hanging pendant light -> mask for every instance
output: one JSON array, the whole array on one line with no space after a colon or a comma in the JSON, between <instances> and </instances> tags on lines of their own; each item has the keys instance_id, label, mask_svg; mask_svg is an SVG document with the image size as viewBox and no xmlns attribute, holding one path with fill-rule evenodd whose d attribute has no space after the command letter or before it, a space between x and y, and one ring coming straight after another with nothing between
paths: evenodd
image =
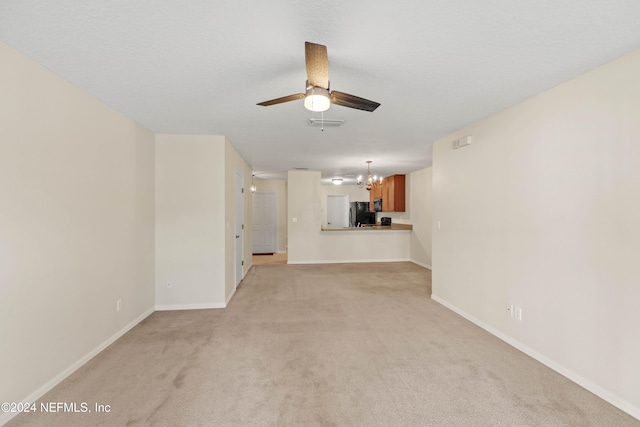
<instances>
[{"instance_id":1,"label":"hanging pendant light","mask_svg":"<svg viewBox=\"0 0 640 427\"><path fill-rule=\"evenodd\" d=\"M368 165L367 179L366 190L371 191L371 190L373 186L373 181L370 170L370 165L372 162L371 160L365 161ZM362 180L362 176L359 176L358 179L357 184L359 188L363 188L364 184Z\"/></svg>"},{"instance_id":2,"label":"hanging pendant light","mask_svg":"<svg viewBox=\"0 0 640 427\"><path fill-rule=\"evenodd\" d=\"M254 176L256 176L252 174L252 179L251 192L254 193L255 193L257 189L255 184L254 183Z\"/></svg>"}]
</instances>

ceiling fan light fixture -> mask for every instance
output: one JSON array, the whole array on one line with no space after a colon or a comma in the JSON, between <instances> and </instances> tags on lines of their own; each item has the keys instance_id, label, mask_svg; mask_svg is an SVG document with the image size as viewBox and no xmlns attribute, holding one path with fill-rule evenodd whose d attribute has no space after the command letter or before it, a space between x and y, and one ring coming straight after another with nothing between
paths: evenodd
<instances>
[{"instance_id":1,"label":"ceiling fan light fixture","mask_svg":"<svg viewBox=\"0 0 640 427\"><path fill-rule=\"evenodd\" d=\"M343 179L339 178L336 178L332 179L333 184L336 185L341 185L343 183Z\"/></svg>"},{"instance_id":2,"label":"ceiling fan light fixture","mask_svg":"<svg viewBox=\"0 0 640 427\"><path fill-rule=\"evenodd\" d=\"M306 96L304 101L304 105L308 110L316 112L322 112L328 110L330 106L329 92L328 89L321 88L317 87L312 87L306 90Z\"/></svg>"}]
</instances>

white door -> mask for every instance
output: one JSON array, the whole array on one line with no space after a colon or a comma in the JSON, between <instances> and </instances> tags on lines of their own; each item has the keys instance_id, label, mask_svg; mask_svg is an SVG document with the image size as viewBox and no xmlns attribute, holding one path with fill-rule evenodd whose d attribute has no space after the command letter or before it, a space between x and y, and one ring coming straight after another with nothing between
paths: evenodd
<instances>
[{"instance_id":1,"label":"white door","mask_svg":"<svg viewBox=\"0 0 640 427\"><path fill-rule=\"evenodd\" d=\"M253 247L253 253L276 253L276 236L277 230L275 193L271 192L257 192L253 194L252 212L253 224L252 223Z\"/></svg>"},{"instance_id":2,"label":"white door","mask_svg":"<svg viewBox=\"0 0 640 427\"><path fill-rule=\"evenodd\" d=\"M349 195L327 195L327 227L349 227Z\"/></svg>"},{"instance_id":3,"label":"white door","mask_svg":"<svg viewBox=\"0 0 640 427\"><path fill-rule=\"evenodd\" d=\"M236 171L235 180L235 211L236 215L235 238L235 286L237 287L243 277L243 252L244 230L244 204L243 181L243 176Z\"/></svg>"}]
</instances>

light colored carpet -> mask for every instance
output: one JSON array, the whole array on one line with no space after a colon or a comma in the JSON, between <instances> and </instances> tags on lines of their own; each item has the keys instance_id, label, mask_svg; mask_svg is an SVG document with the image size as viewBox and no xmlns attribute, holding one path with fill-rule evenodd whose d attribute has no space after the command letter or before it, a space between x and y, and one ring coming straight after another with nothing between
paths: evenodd
<instances>
[{"instance_id":1,"label":"light colored carpet","mask_svg":"<svg viewBox=\"0 0 640 427\"><path fill-rule=\"evenodd\" d=\"M226 310L156 312L43 397L42 401L110 404L110 413L23 414L8 424L12 426L115 426L136 425L183 426L497 426L639 426L639 422L431 300L429 271L410 263L371 264L295 265L253 266Z\"/></svg>"}]
</instances>

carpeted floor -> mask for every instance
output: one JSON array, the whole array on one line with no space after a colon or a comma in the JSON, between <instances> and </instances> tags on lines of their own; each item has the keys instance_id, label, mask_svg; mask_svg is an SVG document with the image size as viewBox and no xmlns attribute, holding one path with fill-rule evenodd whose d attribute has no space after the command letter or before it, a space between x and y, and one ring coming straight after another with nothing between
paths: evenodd
<instances>
[{"instance_id":1,"label":"carpeted floor","mask_svg":"<svg viewBox=\"0 0 640 427\"><path fill-rule=\"evenodd\" d=\"M42 398L46 402L86 402L91 410L95 404L110 405L109 413L23 414L10 422L9 426L117 426L134 425L185 426L535 426L639 426L640 422L485 332L430 299L430 271L409 263L383 263L375 264L291 265L253 266L227 309L167 312L156 312Z\"/></svg>"}]
</instances>

